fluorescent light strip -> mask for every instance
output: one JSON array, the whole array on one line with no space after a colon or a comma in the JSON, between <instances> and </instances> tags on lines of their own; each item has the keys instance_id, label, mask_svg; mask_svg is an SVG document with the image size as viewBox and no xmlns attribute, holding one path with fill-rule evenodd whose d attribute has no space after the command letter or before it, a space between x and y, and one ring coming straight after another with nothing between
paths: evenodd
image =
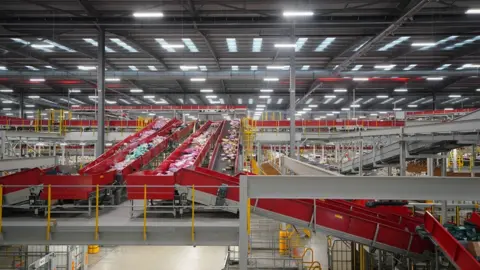
<instances>
[{"instance_id":1,"label":"fluorescent light strip","mask_svg":"<svg viewBox=\"0 0 480 270\"><path fill-rule=\"evenodd\" d=\"M362 103L364 104L364 105L369 103L373 101L375 98L371 98L369 99Z\"/></svg>"},{"instance_id":2,"label":"fluorescent light strip","mask_svg":"<svg viewBox=\"0 0 480 270\"><path fill-rule=\"evenodd\" d=\"M208 70L206 66L199 66L200 70L203 71L207 71Z\"/></svg>"},{"instance_id":3,"label":"fluorescent light strip","mask_svg":"<svg viewBox=\"0 0 480 270\"><path fill-rule=\"evenodd\" d=\"M282 104L283 100L283 98L281 98L277 100L277 105Z\"/></svg>"},{"instance_id":4,"label":"fluorescent light strip","mask_svg":"<svg viewBox=\"0 0 480 270\"><path fill-rule=\"evenodd\" d=\"M184 102L183 98L178 98L178 101L182 104L184 104Z\"/></svg>"},{"instance_id":5,"label":"fluorescent light strip","mask_svg":"<svg viewBox=\"0 0 480 270\"><path fill-rule=\"evenodd\" d=\"M83 38L84 41L96 47L98 47L98 42L90 38ZM115 51L112 49L106 46L105 47L105 51L110 53L114 53Z\"/></svg>"},{"instance_id":6,"label":"fluorescent light strip","mask_svg":"<svg viewBox=\"0 0 480 270\"><path fill-rule=\"evenodd\" d=\"M295 51L297 52L301 50L306 42L308 41L308 38L298 38L296 42L296 44Z\"/></svg>"},{"instance_id":7,"label":"fluorescent light strip","mask_svg":"<svg viewBox=\"0 0 480 270\"><path fill-rule=\"evenodd\" d=\"M279 79L277 78L265 78L262 80L267 81L279 81Z\"/></svg>"},{"instance_id":8,"label":"fluorescent light strip","mask_svg":"<svg viewBox=\"0 0 480 270\"><path fill-rule=\"evenodd\" d=\"M312 16L315 14L311 11L284 11L282 16L289 17L306 16Z\"/></svg>"},{"instance_id":9,"label":"fluorescent light strip","mask_svg":"<svg viewBox=\"0 0 480 270\"><path fill-rule=\"evenodd\" d=\"M238 71L239 69L239 67L237 66L233 66L231 67L232 71Z\"/></svg>"},{"instance_id":10,"label":"fluorescent light strip","mask_svg":"<svg viewBox=\"0 0 480 270\"><path fill-rule=\"evenodd\" d=\"M389 43L378 49L378 51L386 51L405 41L409 39L411 37L407 36L403 36L405 37L400 37Z\"/></svg>"},{"instance_id":11,"label":"fluorescent light strip","mask_svg":"<svg viewBox=\"0 0 480 270\"><path fill-rule=\"evenodd\" d=\"M322 52L337 38L331 37L326 38L322 43L320 43L314 51L317 52Z\"/></svg>"},{"instance_id":12,"label":"fluorescent light strip","mask_svg":"<svg viewBox=\"0 0 480 270\"><path fill-rule=\"evenodd\" d=\"M130 92L133 93L141 93L144 91L141 89L130 89Z\"/></svg>"},{"instance_id":13,"label":"fluorescent light strip","mask_svg":"<svg viewBox=\"0 0 480 270\"><path fill-rule=\"evenodd\" d=\"M274 44L274 47L277 48L296 48L296 44L287 44L281 43L283 44Z\"/></svg>"},{"instance_id":14,"label":"fluorescent light strip","mask_svg":"<svg viewBox=\"0 0 480 270\"><path fill-rule=\"evenodd\" d=\"M310 66L311 65L303 65L301 69L302 70L304 71L309 70Z\"/></svg>"},{"instance_id":15,"label":"fluorescent light strip","mask_svg":"<svg viewBox=\"0 0 480 270\"><path fill-rule=\"evenodd\" d=\"M346 89L338 88L340 89L334 89L334 92L337 93L343 93L349 91Z\"/></svg>"},{"instance_id":16,"label":"fluorescent light strip","mask_svg":"<svg viewBox=\"0 0 480 270\"><path fill-rule=\"evenodd\" d=\"M310 104L313 100L313 98L309 98L305 103L306 104Z\"/></svg>"},{"instance_id":17,"label":"fluorescent light strip","mask_svg":"<svg viewBox=\"0 0 480 270\"><path fill-rule=\"evenodd\" d=\"M409 104L415 104L421 101L425 100L425 98L421 98L419 99L414 101Z\"/></svg>"},{"instance_id":18,"label":"fluorescent light strip","mask_svg":"<svg viewBox=\"0 0 480 270\"><path fill-rule=\"evenodd\" d=\"M363 100L363 98L359 98L357 99L352 103L354 104L358 103Z\"/></svg>"},{"instance_id":19,"label":"fluorescent light strip","mask_svg":"<svg viewBox=\"0 0 480 270\"><path fill-rule=\"evenodd\" d=\"M159 18L164 16L165 15L161 12L137 12L133 13L133 16L137 18Z\"/></svg>"},{"instance_id":20,"label":"fluorescent light strip","mask_svg":"<svg viewBox=\"0 0 480 270\"><path fill-rule=\"evenodd\" d=\"M252 52L261 52L263 40L263 38L255 38L253 39L252 48Z\"/></svg>"},{"instance_id":21,"label":"fluorescent light strip","mask_svg":"<svg viewBox=\"0 0 480 270\"><path fill-rule=\"evenodd\" d=\"M0 66L0 70L8 70L6 66Z\"/></svg>"},{"instance_id":22,"label":"fluorescent light strip","mask_svg":"<svg viewBox=\"0 0 480 270\"><path fill-rule=\"evenodd\" d=\"M429 99L429 100L424 101L420 104L425 104L429 103L433 101L433 99Z\"/></svg>"},{"instance_id":23,"label":"fluorescent light strip","mask_svg":"<svg viewBox=\"0 0 480 270\"><path fill-rule=\"evenodd\" d=\"M199 52L199 51L194 42L189 38L182 38L182 41L189 50L190 52L194 53Z\"/></svg>"},{"instance_id":24,"label":"fluorescent light strip","mask_svg":"<svg viewBox=\"0 0 480 270\"><path fill-rule=\"evenodd\" d=\"M118 78L105 78L105 81L108 82L118 82L122 79Z\"/></svg>"},{"instance_id":25,"label":"fluorescent light strip","mask_svg":"<svg viewBox=\"0 0 480 270\"><path fill-rule=\"evenodd\" d=\"M86 103L82 101L75 98L70 98L70 100L80 104L84 104Z\"/></svg>"},{"instance_id":26,"label":"fluorescent light strip","mask_svg":"<svg viewBox=\"0 0 480 270\"><path fill-rule=\"evenodd\" d=\"M27 41L20 38L11 38L11 40L16 42L19 43L24 44L22 45L27 45L31 44L31 43Z\"/></svg>"},{"instance_id":27,"label":"fluorescent light strip","mask_svg":"<svg viewBox=\"0 0 480 270\"><path fill-rule=\"evenodd\" d=\"M130 70L131 69L133 71L138 71L138 68L136 66L130 65L132 66L128 66Z\"/></svg>"},{"instance_id":28,"label":"fluorescent light strip","mask_svg":"<svg viewBox=\"0 0 480 270\"><path fill-rule=\"evenodd\" d=\"M251 69L249 70L253 71L257 71L258 70L258 66L251 66Z\"/></svg>"},{"instance_id":29,"label":"fluorescent light strip","mask_svg":"<svg viewBox=\"0 0 480 270\"><path fill-rule=\"evenodd\" d=\"M148 66L149 70L152 71L157 71L157 68L154 66Z\"/></svg>"},{"instance_id":30,"label":"fluorescent light strip","mask_svg":"<svg viewBox=\"0 0 480 270\"><path fill-rule=\"evenodd\" d=\"M238 98L237 101L238 104L242 104L242 100L243 102L242 98Z\"/></svg>"},{"instance_id":31,"label":"fluorescent light strip","mask_svg":"<svg viewBox=\"0 0 480 270\"><path fill-rule=\"evenodd\" d=\"M207 80L204 78L191 78L190 81L195 82L204 82Z\"/></svg>"},{"instance_id":32,"label":"fluorescent light strip","mask_svg":"<svg viewBox=\"0 0 480 270\"><path fill-rule=\"evenodd\" d=\"M135 53L138 52L138 51L118 38L110 38L111 41L115 43L119 46L123 48L129 52Z\"/></svg>"},{"instance_id":33,"label":"fluorescent light strip","mask_svg":"<svg viewBox=\"0 0 480 270\"><path fill-rule=\"evenodd\" d=\"M226 38L227 45L229 53L230 52L238 52L237 44L236 42L236 38Z\"/></svg>"},{"instance_id":34,"label":"fluorescent light strip","mask_svg":"<svg viewBox=\"0 0 480 270\"><path fill-rule=\"evenodd\" d=\"M272 66L268 66L265 68L272 70L289 70L289 66L285 65L286 66L278 66L270 65Z\"/></svg>"}]
</instances>

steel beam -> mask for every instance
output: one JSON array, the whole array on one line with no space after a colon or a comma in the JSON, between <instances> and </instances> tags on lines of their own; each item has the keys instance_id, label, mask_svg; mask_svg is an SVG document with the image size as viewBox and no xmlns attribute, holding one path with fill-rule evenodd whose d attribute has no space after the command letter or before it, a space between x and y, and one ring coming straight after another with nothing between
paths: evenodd
<instances>
[{"instance_id":1,"label":"steel beam","mask_svg":"<svg viewBox=\"0 0 480 270\"><path fill-rule=\"evenodd\" d=\"M393 34L396 30L402 26L407 20L409 20L419 11L427 4L432 0L421 0L409 10L402 16L395 21L388 27L376 36L369 41L351 56L338 65L338 67L333 72L337 73L345 69L354 61L358 58L364 55L377 43L381 41L386 37Z\"/></svg>"},{"instance_id":2,"label":"steel beam","mask_svg":"<svg viewBox=\"0 0 480 270\"><path fill-rule=\"evenodd\" d=\"M0 171L19 170L17 169L32 168L49 166L53 166L57 165L57 161L56 157L48 156L43 157L27 158L4 159L0 161Z\"/></svg>"},{"instance_id":3,"label":"steel beam","mask_svg":"<svg viewBox=\"0 0 480 270\"><path fill-rule=\"evenodd\" d=\"M190 71L186 72L180 71L130 71L126 70L120 71L112 70L108 70L105 75L119 77L127 79L148 80L152 80L159 81L164 80L187 79L193 77L206 76L210 80L261 80L265 77L277 77L281 79L288 79L290 74L289 71L275 70L263 70L253 71L243 70L232 72L230 70L208 71L208 73L197 71ZM416 69L409 71L398 70L384 71L348 71L340 72L338 76L345 77L390 77L394 76L403 77L419 77L424 76L453 77L466 77L478 75L475 70L443 70L439 71L435 70L427 70ZM69 78L92 79L96 78L96 71L85 71L75 70L69 71L57 66L57 70L46 70L41 73L42 77L49 79L61 79ZM328 70L320 69L318 70L296 71L296 79L326 78L332 76ZM9 70L0 72L4 76L25 78L39 75L39 73L34 71L21 71ZM22 56L34 59L38 59L27 55ZM47 62L46 64L55 65Z\"/></svg>"},{"instance_id":4,"label":"steel beam","mask_svg":"<svg viewBox=\"0 0 480 270\"><path fill-rule=\"evenodd\" d=\"M341 176L341 174L324 169L295 159L289 157L283 156L281 158L282 169L285 168L297 175L305 175L326 176Z\"/></svg>"},{"instance_id":5,"label":"steel beam","mask_svg":"<svg viewBox=\"0 0 480 270\"><path fill-rule=\"evenodd\" d=\"M431 200L478 200L480 196L477 191L477 188L480 184L480 178L450 177L401 177L378 176L374 177L368 176L339 176L335 177L327 176L296 176L294 179L290 176L244 176L247 178L248 198L309 198L356 199L360 198L365 199L391 200L395 199L404 200L416 200L420 199Z\"/></svg>"},{"instance_id":6,"label":"steel beam","mask_svg":"<svg viewBox=\"0 0 480 270\"><path fill-rule=\"evenodd\" d=\"M295 128L296 130L295 122L296 106L295 99L296 93L295 95L296 87L296 65L295 54L293 51L290 57L290 85L289 89L290 105L289 111L290 123L290 138L289 142L290 148L290 157L293 158L295 157Z\"/></svg>"},{"instance_id":7,"label":"steel beam","mask_svg":"<svg viewBox=\"0 0 480 270\"><path fill-rule=\"evenodd\" d=\"M101 26L98 30L98 55L97 62L98 60L97 69L97 88L98 96L97 100L98 104L97 121L97 138L95 156L98 157L104 153L105 143L105 31Z\"/></svg>"}]
</instances>

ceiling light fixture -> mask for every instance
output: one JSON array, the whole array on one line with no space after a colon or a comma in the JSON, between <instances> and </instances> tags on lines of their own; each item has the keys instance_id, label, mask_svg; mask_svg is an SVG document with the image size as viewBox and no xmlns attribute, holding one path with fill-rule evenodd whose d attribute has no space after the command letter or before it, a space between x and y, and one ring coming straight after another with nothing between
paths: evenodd
<instances>
[{"instance_id":1,"label":"ceiling light fixture","mask_svg":"<svg viewBox=\"0 0 480 270\"><path fill-rule=\"evenodd\" d=\"M315 14L311 11L284 11L283 14L283 16L288 17L308 16L312 16Z\"/></svg>"},{"instance_id":2,"label":"ceiling light fixture","mask_svg":"<svg viewBox=\"0 0 480 270\"><path fill-rule=\"evenodd\" d=\"M165 15L161 12L137 12L133 13L133 16L137 18L159 18L164 16Z\"/></svg>"}]
</instances>

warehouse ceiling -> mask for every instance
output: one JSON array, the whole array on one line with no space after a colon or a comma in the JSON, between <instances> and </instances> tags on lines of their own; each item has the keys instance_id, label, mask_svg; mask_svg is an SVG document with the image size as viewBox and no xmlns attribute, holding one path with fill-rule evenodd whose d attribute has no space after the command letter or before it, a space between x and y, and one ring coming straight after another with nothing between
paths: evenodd
<instances>
[{"instance_id":1,"label":"warehouse ceiling","mask_svg":"<svg viewBox=\"0 0 480 270\"><path fill-rule=\"evenodd\" d=\"M0 6L0 95L4 114L15 112L22 93L29 108L68 107L72 105L95 105L98 28L106 30L107 105L210 104L247 105L253 109L258 104L265 104L268 111L288 109L289 73L290 56L295 54L296 90L299 111L311 104L313 111L341 110L355 104L358 110L414 110L477 107L480 100L478 69L480 65L480 16L474 9L480 9L480 2L476 0L388 0L319 0L315 1L243 0L174 0L170 1L120 0L2 0ZM133 13L161 12L163 17L149 18L135 17ZM295 17L283 16L285 11L307 11L314 14ZM294 48L276 48L275 44L294 44ZM192 78L205 78L205 81L192 81ZM265 82L265 78L279 79Z\"/></svg>"}]
</instances>

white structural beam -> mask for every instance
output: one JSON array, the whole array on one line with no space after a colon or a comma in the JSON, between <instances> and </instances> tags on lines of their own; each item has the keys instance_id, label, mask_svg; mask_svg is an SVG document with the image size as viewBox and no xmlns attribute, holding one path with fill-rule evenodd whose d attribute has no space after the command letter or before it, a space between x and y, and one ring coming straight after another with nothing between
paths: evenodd
<instances>
[{"instance_id":1,"label":"white structural beam","mask_svg":"<svg viewBox=\"0 0 480 270\"><path fill-rule=\"evenodd\" d=\"M324 169L304 162L284 156L283 157L282 155L281 160L282 167L286 168L293 172L294 174L299 175L306 175L327 176L341 176L341 174Z\"/></svg>"},{"instance_id":2,"label":"white structural beam","mask_svg":"<svg viewBox=\"0 0 480 270\"><path fill-rule=\"evenodd\" d=\"M249 198L309 198L356 199L360 198L365 199L391 200L395 199L404 200L416 200L420 199L431 200L476 200L480 199L480 194L478 194L478 188L480 185L480 178L444 177L411 177L365 176L361 177L357 176L295 176L294 178L290 176L240 176L247 181L247 190Z\"/></svg>"},{"instance_id":3,"label":"white structural beam","mask_svg":"<svg viewBox=\"0 0 480 270\"><path fill-rule=\"evenodd\" d=\"M53 166L57 165L57 158L53 156L45 156L47 157L26 158L6 159L0 160L0 171L19 170L17 169L31 168L47 166Z\"/></svg>"}]
</instances>

